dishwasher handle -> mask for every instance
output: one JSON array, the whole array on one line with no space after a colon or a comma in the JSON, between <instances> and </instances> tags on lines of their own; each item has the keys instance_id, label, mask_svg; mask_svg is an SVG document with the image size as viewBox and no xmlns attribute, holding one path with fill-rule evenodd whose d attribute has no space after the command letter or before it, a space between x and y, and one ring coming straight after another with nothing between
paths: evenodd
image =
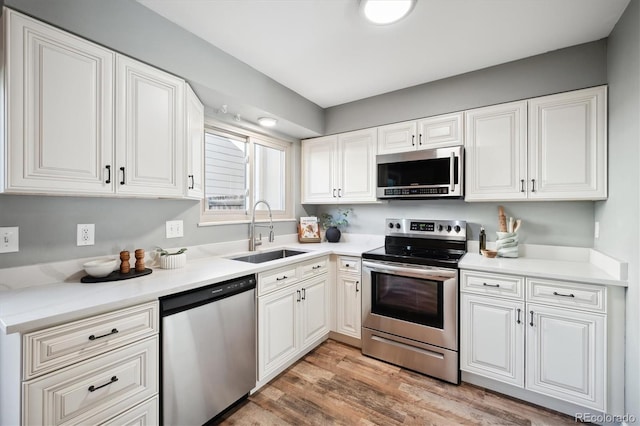
<instances>
[{"instance_id":1,"label":"dishwasher handle","mask_svg":"<svg viewBox=\"0 0 640 426\"><path fill-rule=\"evenodd\" d=\"M256 279L255 275L249 275L243 277L217 283L210 284L203 287L174 294L160 298L160 311L162 317L168 316L174 314L199 306L217 301L243 292L252 290L256 288Z\"/></svg>"}]
</instances>

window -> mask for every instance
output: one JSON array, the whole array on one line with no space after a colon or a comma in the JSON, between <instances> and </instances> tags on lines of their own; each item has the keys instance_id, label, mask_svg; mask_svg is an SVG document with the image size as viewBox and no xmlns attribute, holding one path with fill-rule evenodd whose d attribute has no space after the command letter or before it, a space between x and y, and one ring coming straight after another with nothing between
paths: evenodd
<instances>
[{"instance_id":1,"label":"window","mask_svg":"<svg viewBox=\"0 0 640 426\"><path fill-rule=\"evenodd\" d=\"M289 155L290 143L256 135L246 135L210 127L205 129L205 198L203 203L202 222L239 221L250 220L254 204L260 199L268 202L274 219L292 219L290 179ZM256 218L268 218L268 209L263 202L256 207Z\"/></svg>"}]
</instances>

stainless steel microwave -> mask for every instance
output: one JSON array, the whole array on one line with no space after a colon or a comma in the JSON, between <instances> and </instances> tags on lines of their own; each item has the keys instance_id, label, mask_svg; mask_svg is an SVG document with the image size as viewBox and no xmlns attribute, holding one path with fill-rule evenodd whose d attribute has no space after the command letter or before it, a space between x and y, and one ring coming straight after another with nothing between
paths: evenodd
<instances>
[{"instance_id":1,"label":"stainless steel microwave","mask_svg":"<svg viewBox=\"0 0 640 426\"><path fill-rule=\"evenodd\" d=\"M463 162L464 150L462 146L439 148L400 153L380 155L376 156L377 170L377 199L414 199L437 198L464 198L464 166Z\"/></svg>"}]
</instances>

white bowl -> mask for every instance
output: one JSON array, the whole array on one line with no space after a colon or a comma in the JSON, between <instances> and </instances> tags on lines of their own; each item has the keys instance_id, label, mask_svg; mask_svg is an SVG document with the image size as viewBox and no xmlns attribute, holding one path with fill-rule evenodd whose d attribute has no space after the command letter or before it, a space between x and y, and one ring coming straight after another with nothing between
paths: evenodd
<instances>
[{"instance_id":1,"label":"white bowl","mask_svg":"<svg viewBox=\"0 0 640 426\"><path fill-rule=\"evenodd\" d=\"M108 276L112 272L113 272L117 264L117 259L100 259L92 261L83 264L83 267L86 273L93 277L104 277Z\"/></svg>"},{"instance_id":2,"label":"white bowl","mask_svg":"<svg viewBox=\"0 0 640 426\"><path fill-rule=\"evenodd\" d=\"M182 252L184 253L179 254L169 255L160 256L160 267L163 269L175 269L184 267L186 264L186 253Z\"/></svg>"}]
</instances>

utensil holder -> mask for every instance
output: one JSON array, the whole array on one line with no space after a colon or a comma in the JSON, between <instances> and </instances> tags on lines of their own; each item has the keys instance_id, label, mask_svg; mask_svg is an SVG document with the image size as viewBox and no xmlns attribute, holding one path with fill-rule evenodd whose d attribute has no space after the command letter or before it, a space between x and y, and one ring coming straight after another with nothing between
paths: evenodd
<instances>
[{"instance_id":1,"label":"utensil holder","mask_svg":"<svg viewBox=\"0 0 640 426\"><path fill-rule=\"evenodd\" d=\"M160 256L160 267L163 269L175 269L184 267L186 264L186 253L180 253L182 254L168 255Z\"/></svg>"}]
</instances>

